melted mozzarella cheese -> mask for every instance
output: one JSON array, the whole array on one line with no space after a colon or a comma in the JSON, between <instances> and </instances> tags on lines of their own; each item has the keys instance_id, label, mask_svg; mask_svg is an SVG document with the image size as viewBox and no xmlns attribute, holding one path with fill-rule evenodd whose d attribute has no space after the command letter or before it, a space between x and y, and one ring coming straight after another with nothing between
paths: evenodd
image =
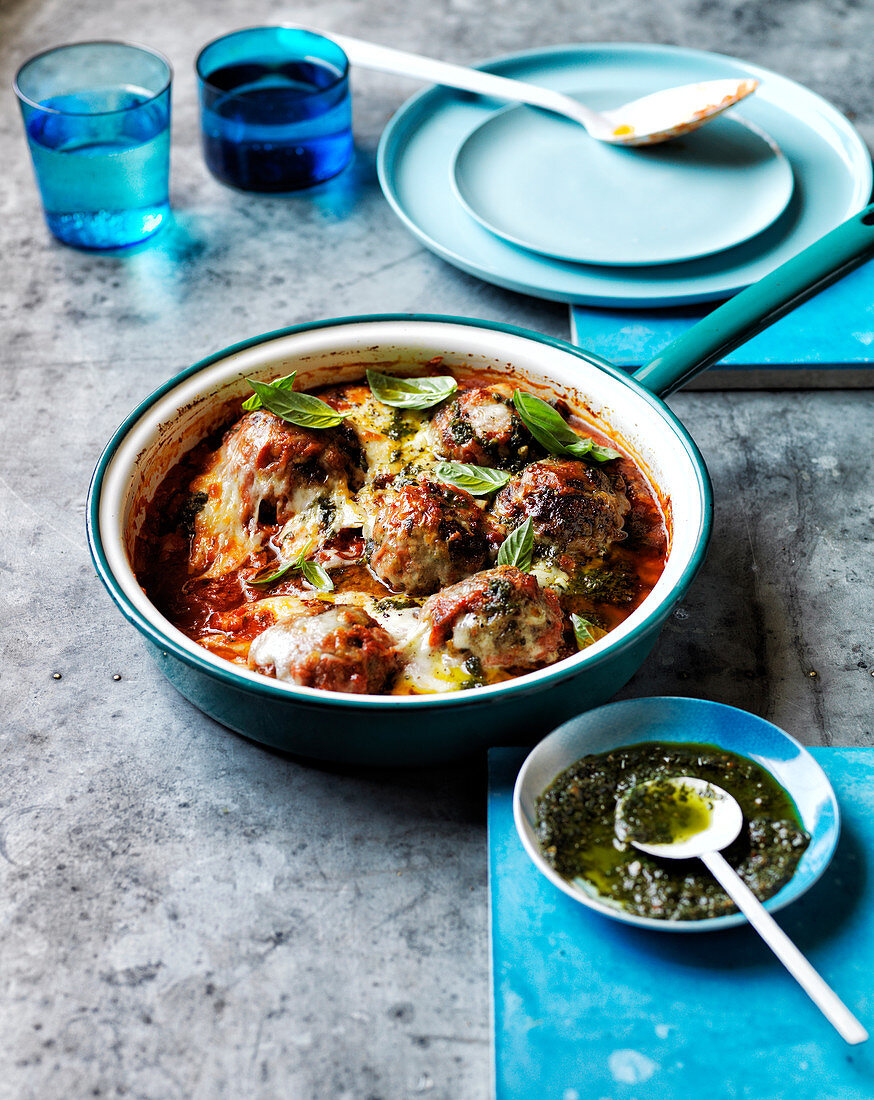
<instances>
[{"instance_id":1,"label":"melted mozzarella cheese","mask_svg":"<svg viewBox=\"0 0 874 1100\"><path fill-rule=\"evenodd\" d=\"M398 409L381 403L367 389L349 412L348 422L356 433L367 462L369 481L376 474L395 474L403 470L429 470L437 461L433 453L429 433L428 410Z\"/></svg>"},{"instance_id":2,"label":"melted mozzarella cheese","mask_svg":"<svg viewBox=\"0 0 874 1100\"><path fill-rule=\"evenodd\" d=\"M511 435L514 428L513 415L509 407L501 402L496 401L492 403L481 405L471 405L468 410L470 422L476 434L485 438L492 436Z\"/></svg>"},{"instance_id":3,"label":"melted mozzarella cheese","mask_svg":"<svg viewBox=\"0 0 874 1100\"><path fill-rule=\"evenodd\" d=\"M560 593L566 590L571 576L554 563L542 558L538 558L533 563L529 571L535 577L542 588L551 588Z\"/></svg>"},{"instance_id":4,"label":"melted mozzarella cheese","mask_svg":"<svg viewBox=\"0 0 874 1100\"><path fill-rule=\"evenodd\" d=\"M206 493L208 499L196 518L190 558L191 571L210 578L219 577L235 570L253 553L261 547L249 518L250 508L244 506L242 488L239 478L226 471L226 461L218 461L205 473L192 482L191 488L194 493Z\"/></svg>"},{"instance_id":5,"label":"melted mozzarella cheese","mask_svg":"<svg viewBox=\"0 0 874 1100\"><path fill-rule=\"evenodd\" d=\"M464 657L441 647L433 647L429 641L431 625L422 621L420 607L402 608L391 607L387 601L371 601L367 609L392 638L400 655L403 667L393 689L394 694L443 693L458 690L471 681L471 675L464 667Z\"/></svg>"},{"instance_id":6,"label":"melted mozzarella cheese","mask_svg":"<svg viewBox=\"0 0 874 1100\"><path fill-rule=\"evenodd\" d=\"M262 597L249 605L253 610L268 611L272 614L276 622L293 619L310 612L321 603L328 604L333 603L330 592L326 594L314 592L304 595L297 593L290 593L273 596Z\"/></svg>"},{"instance_id":7,"label":"melted mozzarella cheese","mask_svg":"<svg viewBox=\"0 0 874 1100\"><path fill-rule=\"evenodd\" d=\"M396 693L443 693L460 690L463 686L471 686L472 674L464 667L465 657L446 648L431 646L428 640L430 626L423 624L419 632L411 638L404 652L406 661L395 689Z\"/></svg>"},{"instance_id":8,"label":"melted mozzarella cheese","mask_svg":"<svg viewBox=\"0 0 874 1100\"><path fill-rule=\"evenodd\" d=\"M365 518L364 510L357 504L345 480L338 480L330 485L301 485L294 490L290 499L290 506L295 513L273 540L280 550L280 560L284 562L311 555L315 548L324 544L345 529L361 529ZM335 555L321 564L326 568L349 564L348 560Z\"/></svg>"},{"instance_id":9,"label":"melted mozzarella cheese","mask_svg":"<svg viewBox=\"0 0 874 1100\"><path fill-rule=\"evenodd\" d=\"M296 665L307 661L315 651L320 651L328 636L344 624L340 614L336 609L329 609L321 614L282 620L263 632L254 639L249 650L248 667L274 674L277 679L292 683L301 683Z\"/></svg>"},{"instance_id":10,"label":"melted mozzarella cheese","mask_svg":"<svg viewBox=\"0 0 874 1100\"><path fill-rule=\"evenodd\" d=\"M346 529L361 529L365 513L356 503L345 476L336 474L321 484L289 484L289 479L275 472L256 469L242 460L232 439L220 448L208 470L191 483L193 493L205 492L208 500L196 518L190 559L192 572L214 579L237 569L250 557L265 549L268 532L257 522L262 501L284 501L284 510L294 513L273 541L278 549L280 565L308 553ZM349 564L338 557L335 564Z\"/></svg>"}]
</instances>

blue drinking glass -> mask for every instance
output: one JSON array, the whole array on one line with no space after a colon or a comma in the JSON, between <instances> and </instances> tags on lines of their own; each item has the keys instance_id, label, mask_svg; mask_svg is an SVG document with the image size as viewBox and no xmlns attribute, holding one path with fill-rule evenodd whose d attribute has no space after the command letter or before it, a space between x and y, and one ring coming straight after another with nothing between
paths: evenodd
<instances>
[{"instance_id":1,"label":"blue drinking glass","mask_svg":"<svg viewBox=\"0 0 874 1100\"><path fill-rule=\"evenodd\" d=\"M151 50L118 42L100 41L62 46L37 55L22 66L14 81L48 227L61 242L85 249L119 248L137 243L154 234L168 220L171 67L165 58Z\"/></svg>"},{"instance_id":2,"label":"blue drinking glass","mask_svg":"<svg viewBox=\"0 0 874 1100\"><path fill-rule=\"evenodd\" d=\"M203 147L207 167L220 182L248 191L286 192L309 187L337 175L349 163L353 152L348 64L345 52L330 39L304 29L284 27L257 27L231 33L206 45L195 60L199 80Z\"/></svg>"}]
</instances>

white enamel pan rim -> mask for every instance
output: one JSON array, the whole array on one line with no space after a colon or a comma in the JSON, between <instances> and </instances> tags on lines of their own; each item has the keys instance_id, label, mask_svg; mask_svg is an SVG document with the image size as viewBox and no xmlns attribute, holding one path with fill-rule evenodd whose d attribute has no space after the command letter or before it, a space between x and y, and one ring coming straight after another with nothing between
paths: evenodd
<instances>
[{"instance_id":1,"label":"white enamel pan rim","mask_svg":"<svg viewBox=\"0 0 874 1100\"><path fill-rule=\"evenodd\" d=\"M318 705L388 708L479 705L496 696L538 690L610 660L647 630L657 630L673 604L682 596L704 558L711 528L711 489L703 459L682 424L659 399L611 364L557 339L504 324L465 318L413 314L342 317L281 329L223 349L176 375L138 406L113 435L96 468L89 496L89 541L96 568L124 616L155 644L192 666L238 688ZM674 504L674 536L667 567L650 595L622 624L584 651L555 664L506 682L464 692L417 696L364 696L295 686L279 682L230 663L199 646L160 615L138 585L125 550L126 511L139 458L184 408L198 408L220 388L238 386L229 397L246 391L245 374L288 373L298 359L320 361L321 374L346 362L386 362L386 352L416 354L429 353L513 368L565 391L574 389L574 380L591 397L593 390L603 391L600 404L608 424L622 424L623 435L646 431L660 436L660 456L670 454L677 480L667 486L660 471L653 470ZM604 397L618 399L615 409Z\"/></svg>"}]
</instances>

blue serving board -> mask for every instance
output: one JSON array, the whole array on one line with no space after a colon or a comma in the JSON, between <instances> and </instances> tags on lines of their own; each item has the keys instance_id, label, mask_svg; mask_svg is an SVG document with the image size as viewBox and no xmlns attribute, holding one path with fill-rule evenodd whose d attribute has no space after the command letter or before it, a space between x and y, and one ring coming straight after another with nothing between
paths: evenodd
<instances>
[{"instance_id":1,"label":"blue serving board","mask_svg":"<svg viewBox=\"0 0 874 1100\"><path fill-rule=\"evenodd\" d=\"M540 875L526 855L514 828L511 793L526 750L496 749L489 752L489 840L495 1100L667 1100L696 1097L760 1100L871 1100L874 1096L874 1040L853 1048L845 1044L748 926L719 933L671 934L633 928L605 918L572 901ZM868 1028L874 1025L874 749L813 749L834 787L843 813L842 834L833 864L806 896L777 915L780 923Z\"/></svg>"},{"instance_id":2,"label":"blue serving board","mask_svg":"<svg viewBox=\"0 0 874 1100\"><path fill-rule=\"evenodd\" d=\"M874 262L869 262L840 280L731 353L726 359L702 374L691 384L691 388L808 387L874 386ZM571 339L577 345L597 353L613 363L632 370L652 359L713 307L690 306L666 310L617 311L573 305L571 309Z\"/></svg>"}]
</instances>

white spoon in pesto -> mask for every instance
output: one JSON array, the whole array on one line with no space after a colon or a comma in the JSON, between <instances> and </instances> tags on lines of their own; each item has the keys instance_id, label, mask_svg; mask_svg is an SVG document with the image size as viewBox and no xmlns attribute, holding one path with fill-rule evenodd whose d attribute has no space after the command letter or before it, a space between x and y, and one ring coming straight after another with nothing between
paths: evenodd
<instances>
[{"instance_id":1,"label":"white spoon in pesto","mask_svg":"<svg viewBox=\"0 0 874 1100\"><path fill-rule=\"evenodd\" d=\"M744 815L736 799L720 787L698 778L683 776L656 780L634 786L618 803L616 809L616 832L618 837L643 852L660 857L674 859L699 858L778 958L846 1041L856 1045L868 1039L867 1031L784 932L720 853L739 835Z\"/></svg>"}]
</instances>

